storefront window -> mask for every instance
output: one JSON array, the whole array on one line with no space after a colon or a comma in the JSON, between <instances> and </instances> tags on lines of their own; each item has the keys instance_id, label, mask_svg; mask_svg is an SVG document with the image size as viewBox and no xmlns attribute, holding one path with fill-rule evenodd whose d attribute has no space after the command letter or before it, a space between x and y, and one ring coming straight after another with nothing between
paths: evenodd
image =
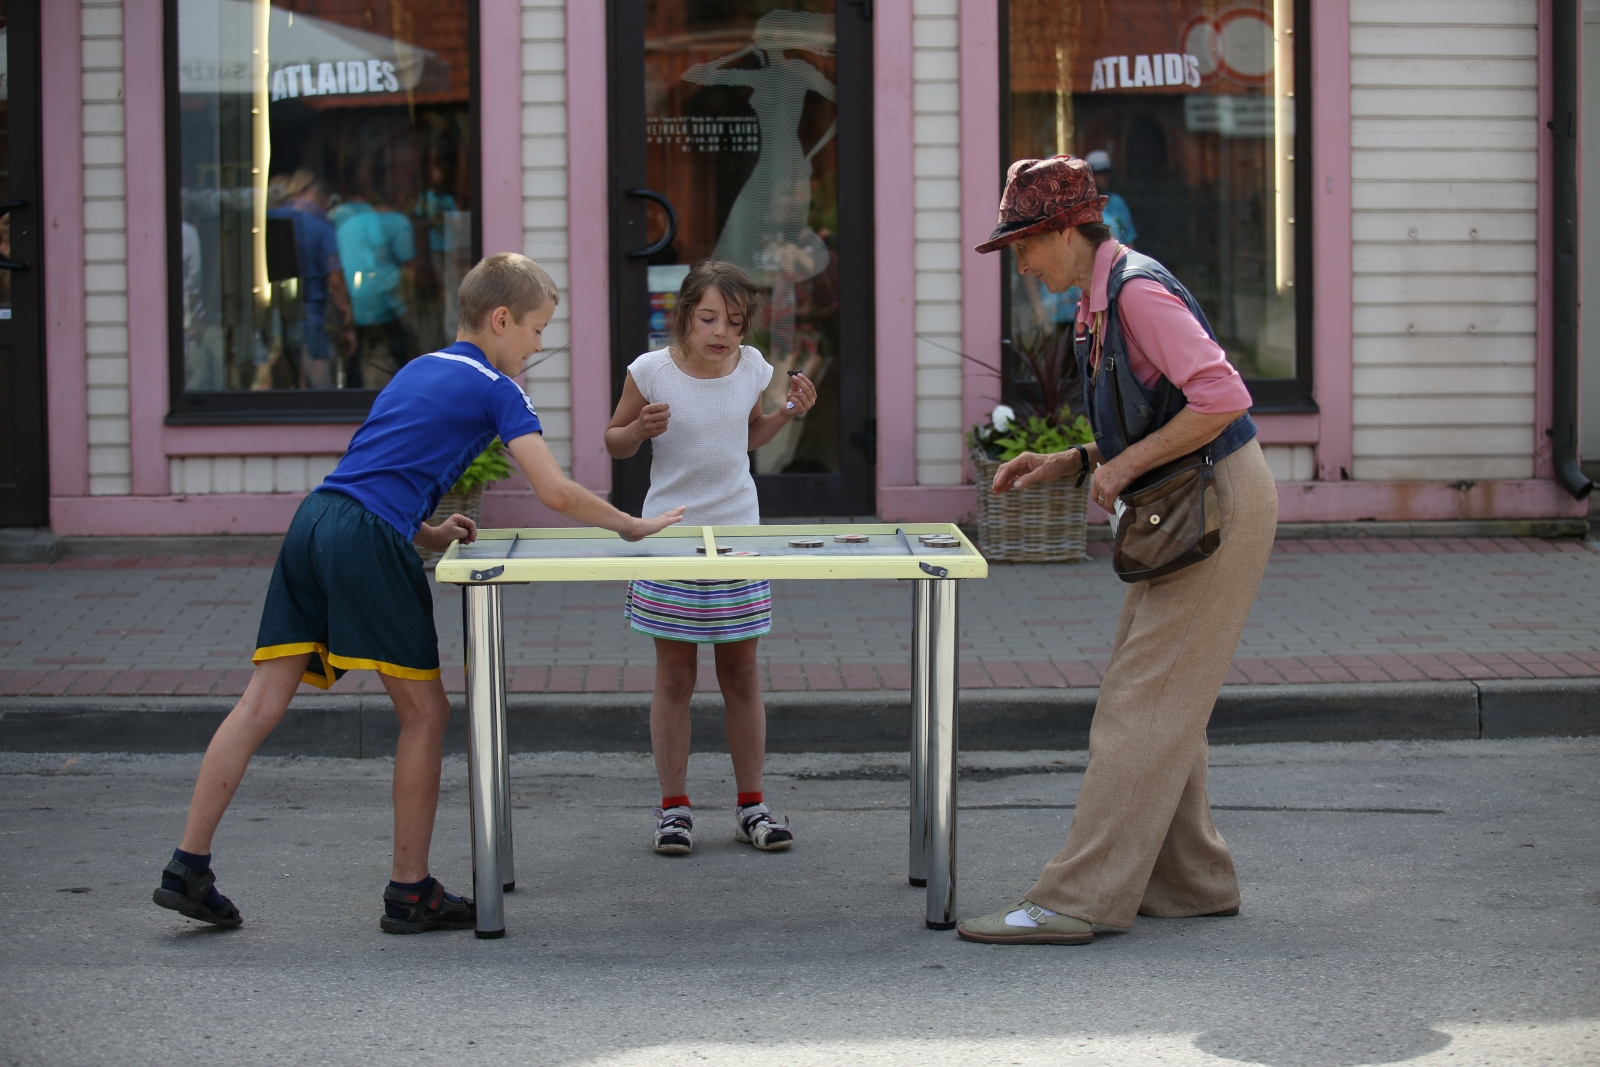
<instances>
[{"instance_id":1,"label":"storefront window","mask_svg":"<svg viewBox=\"0 0 1600 1067\"><path fill-rule=\"evenodd\" d=\"M173 419L273 412L363 410L405 361L454 339L456 289L474 260L476 181L471 92L471 0L168 0L177 51L168 74L176 105L169 109L174 321Z\"/></svg>"},{"instance_id":2,"label":"storefront window","mask_svg":"<svg viewBox=\"0 0 1600 1067\"><path fill-rule=\"evenodd\" d=\"M1009 0L1009 159L1068 153L1089 160L1101 191L1111 198L1104 217L1117 239L1165 263L1197 298L1231 361L1251 383L1257 402L1308 397L1309 367L1303 300L1308 216L1299 203L1297 131L1305 100L1297 85L1296 0ZM1051 343L1073 322L1080 293L1049 294L1036 279L1019 277L1010 253L1006 254L1007 337L1013 346Z\"/></svg>"}]
</instances>

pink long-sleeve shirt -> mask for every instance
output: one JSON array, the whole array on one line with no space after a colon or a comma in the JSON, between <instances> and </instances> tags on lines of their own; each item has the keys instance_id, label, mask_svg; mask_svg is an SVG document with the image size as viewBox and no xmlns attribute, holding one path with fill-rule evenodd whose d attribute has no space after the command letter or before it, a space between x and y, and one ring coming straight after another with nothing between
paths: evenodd
<instances>
[{"instance_id":1,"label":"pink long-sleeve shirt","mask_svg":"<svg viewBox=\"0 0 1600 1067\"><path fill-rule=\"evenodd\" d=\"M1249 410L1253 400L1241 376L1183 302L1157 282L1147 278L1133 278L1122 286L1119 296L1119 315L1131 372L1144 386L1153 386L1162 375L1183 392L1189 408L1203 414L1219 414ZM1077 323L1090 326L1094 314L1108 307L1107 284L1110 270L1116 259L1127 254L1126 247L1111 239L1098 246L1089 297L1079 302Z\"/></svg>"}]
</instances>

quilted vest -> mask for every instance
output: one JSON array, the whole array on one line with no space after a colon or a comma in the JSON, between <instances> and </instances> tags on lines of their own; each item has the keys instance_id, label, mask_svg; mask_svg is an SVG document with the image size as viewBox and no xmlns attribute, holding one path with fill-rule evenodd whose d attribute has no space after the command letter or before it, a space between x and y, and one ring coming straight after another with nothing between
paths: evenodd
<instances>
[{"instance_id":1,"label":"quilted vest","mask_svg":"<svg viewBox=\"0 0 1600 1067\"><path fill-rule=\"evenodd\" d=\"M1145 387L1129 369L1126 346L1118 311L1118 298L1123 284L1134 277L1155 280L1183 302L1214 341L1215 335L1197 301L1174 275L1152 257L1130 250L1113 264L1108 276L1105 331L1099 368L1091 370L1092 333L1080 324L1073 343L1084 385L1085 409L1103 459L1108 461L1171 421L1188 403L1182 392L1162 375L1152 387ZM1209 447L1213 462L1219 461L1257 436L1256 426L1247 411L1227 426ZM1114 374L1121 394L1122 408L1120 420L1110 376Z\"/></svg>"}]
</instances>

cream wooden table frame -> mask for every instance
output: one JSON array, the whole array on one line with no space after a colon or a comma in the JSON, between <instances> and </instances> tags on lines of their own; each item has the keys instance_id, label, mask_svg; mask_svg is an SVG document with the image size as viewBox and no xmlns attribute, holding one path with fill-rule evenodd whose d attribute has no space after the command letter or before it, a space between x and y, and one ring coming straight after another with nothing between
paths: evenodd
<instances>
[{"instance_id":1,"label":"cream wooden table frame","mask_svg":"<svg viewBox=\"0 0 1600 1067\"><path fill-rule=\"evenodd\" d=\"M956 526L945 523L673 527L641 542L623 542L616 534L597 529L480 530L473 545L452 544L435 568L437 581L463 587L469 767L477 937L496 938L505 935L503 892L515 887L505 703L506 691L500 585L540 582L725 579L904 579L913 581L912 693L909 874L912 885L926 885L926 924L933 929L955 926L958 687L958 579L987 577L987 562ZM934 533L958 538L958 548L930 548L917 539ZM789 538L822 539L821 549L791 549ZM865 545L837 544L834 536L861 533L871 538ZM743 556L717 554L717 546L760 553Z\"/></svg>"}]
</instances>

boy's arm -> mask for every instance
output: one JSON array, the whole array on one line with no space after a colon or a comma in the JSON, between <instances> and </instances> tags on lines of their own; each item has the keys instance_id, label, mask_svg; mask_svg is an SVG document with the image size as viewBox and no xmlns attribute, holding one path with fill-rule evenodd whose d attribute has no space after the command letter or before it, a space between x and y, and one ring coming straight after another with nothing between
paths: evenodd
<instances>
[{"instance_id":1,"label":"boy's arm","mask_svg":"<svg viewBox=\"0 0 1600 1067\"><path fill-rule=\"evenodd\" d=\"M631 375L625 375L624 390L614 415L604 435L607 451L613 458L626 459L636 454L643 441L658 436L666 430L670 416L668 404L648 404Z\"/></svg>"},{"instance_id":2,"label":"boy's arm","mask_svg":"<svg viewBox=\"0 0 1600 1067\"><path fill-rule=\"evenodd\" d=\"M540 433L529 433L515 438L506 445L540 501L553 510L584 525L595 526L617 532L626 540L635 541L681 521L685 508L680 507L652 518L635 518L617 509L564 475Z\"/></svg>"}]
</instances>

